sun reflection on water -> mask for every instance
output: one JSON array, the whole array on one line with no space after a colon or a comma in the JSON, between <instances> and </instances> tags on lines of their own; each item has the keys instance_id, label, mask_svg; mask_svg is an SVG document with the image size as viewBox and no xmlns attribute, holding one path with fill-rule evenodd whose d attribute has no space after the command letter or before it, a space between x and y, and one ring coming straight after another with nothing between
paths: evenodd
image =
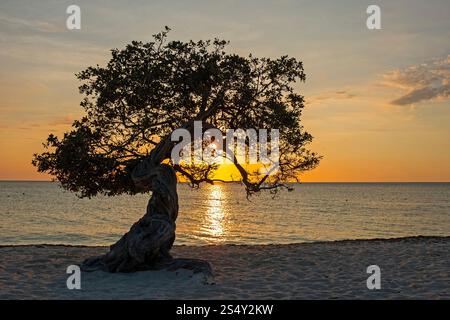
<instances>
[{"instance_id":1,"label":"sun reflection on water","mask_svg":"<svg viewBox=\"0 0 450 320\"><path fill-rule=\"evenodd\" d=\"M223 241L226 230L226 213L225 204L227 200L226 193L221 185L212 185L208 187L208 193L206 201L207 211L205 217L204 226L203 230L207 233L211 242L219 242Z\"/></svg>"}]
</instances>

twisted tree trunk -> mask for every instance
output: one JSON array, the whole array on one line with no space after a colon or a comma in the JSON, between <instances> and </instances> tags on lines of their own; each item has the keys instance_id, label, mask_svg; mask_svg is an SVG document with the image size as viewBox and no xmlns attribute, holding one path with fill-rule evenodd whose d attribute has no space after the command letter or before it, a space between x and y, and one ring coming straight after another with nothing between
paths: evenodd
<instances>
[{"instance_id":1,"label":"twisted tree trunk","mask_svg":"<svg viewBox=\"0 0 450 320\"><path fill-rule=\"evenodd\" d=\"M189 259L173 259L169 252L173 245L175 238L176 220L178 213L178 197L176 188L177 182L176 176L172 167L168 165L155 163L152 157L140 163L134 170L132 176L136 185L152 191L152 195L148 203L145 215L131 227L129 231L118 241L110 247L110 251L104 255L87 259L81 264L81 269L85 271L103 270L109 272L131 272L145 270L159 270L163 269L174 270L181 268L191 269L194 273L203 272L207 277L213 275L210 265L206 261Z\"/></svg>"}]
</instances>

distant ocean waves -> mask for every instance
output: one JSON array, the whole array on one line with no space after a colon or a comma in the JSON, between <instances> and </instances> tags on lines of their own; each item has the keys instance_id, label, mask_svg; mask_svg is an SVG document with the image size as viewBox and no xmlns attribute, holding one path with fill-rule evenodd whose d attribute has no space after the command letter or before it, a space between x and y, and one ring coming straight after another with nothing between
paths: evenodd
<instances>
[{"instance_id":1,"label":"distant ocean waves","mask_svg":"<svg viewBox=\"0 0 450 320\"><path fill-rule=\"evenodd\" d=\"M180 210L177 226L176 244L196 245L225 243L246 244L286 243L369 238L386 238L421 235L434 236L450 236L450 184L446 183L347 183L307 183L294 185L294 192L282 192L274 200L270 194L262 194L247 201L242 186L233 184L205 186L199 190L193 190L184 184L179 185ZM46 243L55 244L108 245L116 241L145 211L148 196L142 195L137 196L99 197L92 199L79 199L74 195L60 189L54 182L4 182L0 183L0 245Z\"/></svg>"}]
</instances>

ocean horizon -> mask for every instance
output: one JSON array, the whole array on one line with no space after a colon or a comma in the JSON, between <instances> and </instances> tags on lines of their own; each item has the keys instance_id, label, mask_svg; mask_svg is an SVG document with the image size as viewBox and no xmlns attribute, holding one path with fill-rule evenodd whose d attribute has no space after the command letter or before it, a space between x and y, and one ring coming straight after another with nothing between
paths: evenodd
<instances>
[{"instance_id":1,"label":"ocean horizon","mask_svg":"<svg viewBox=\"0 0 450 320\"><path fill-rule=\"evenodd\" d=\"M238 184L226 184L206 185L194 190L182 183L178 186L180 210L177 222L177 237L174 245L239 244L278 244L359 239L389 238L415 236L450 236L450 183L442 182L305 182L300 184L295 184L292 192L283 191L275 196L265 193L246 199L243 187ZM79 199L72 193L62 190L57 183L48 181L0 181L0 218L2 219L0 245L51 244L80 245L109 245L117 241L144 213L150 195L144 194L133 196L124 195L113 197L100 196L90 199Z\"/></svg>"}]
</instances>

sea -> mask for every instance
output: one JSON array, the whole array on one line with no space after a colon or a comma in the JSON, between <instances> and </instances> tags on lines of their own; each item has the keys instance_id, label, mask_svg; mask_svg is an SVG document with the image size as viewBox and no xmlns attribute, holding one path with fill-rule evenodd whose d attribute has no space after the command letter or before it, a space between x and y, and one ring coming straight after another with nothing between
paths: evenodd
<instances>
[{"instance_id":1,"label":"sea","mask_svg":"<svg viewBox=\"0 0 450 320\"><path fill-rule=\"evenodd\" d=\"M180 212L177 218L176 245L235 244L276 244L357 239L391 238L411 236L450 236L450 183L292 183L293 191L283 191L274 196L269 193L262 193L247 200L243 186L236 184L205 185L198 189L192 189L186 184L178 184ZM110 245L117 241L144 213L150 194L144 194L135 196L123 195L112 197L100 196L90 199L80 199L75 194L62 190L56 182L0 181L0 245L51 244L84 245Z\"/></svg>"}]
</instances>

